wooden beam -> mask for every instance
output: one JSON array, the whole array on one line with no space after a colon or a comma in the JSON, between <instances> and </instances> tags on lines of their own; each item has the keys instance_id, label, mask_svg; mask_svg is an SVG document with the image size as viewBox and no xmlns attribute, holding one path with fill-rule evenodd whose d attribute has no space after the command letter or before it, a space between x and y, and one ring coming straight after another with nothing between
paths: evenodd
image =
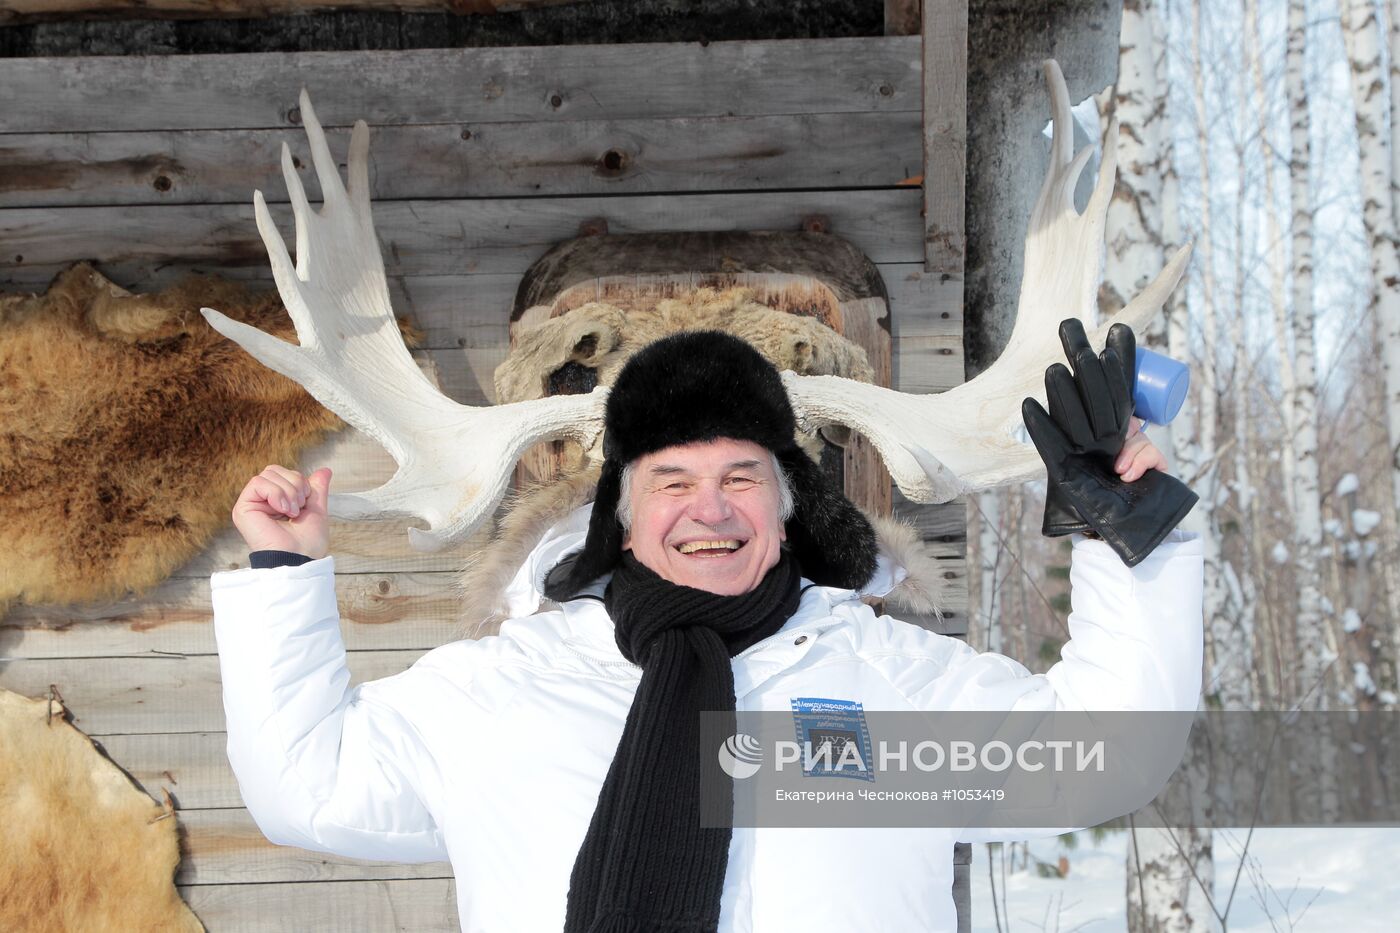
<instances>
[{"instance_id":1,"label":"wooden beam","mask_svg":"<svg viewBox=\"0 0 1400 933\"><path fill-rule=\"evenodd\" d=\"M181 810L177 815L181 828L181 860L175 876L176 885L199 884L354 881L368 880L452 878L451 864L444 862L408 863L363 860L276 844L268 841L242 805L234 808L209 810ZM341 929L373 929L353 924Z\"/></svg>"},{"instance_id":2,"label":"wooden beam","mask_svg":"<svg viewBox=\"0 0 1400 933\"><path fill-rule=\"evenodd\" d=\"M41 660L18 659L6 662L0 677L0 687L28 696L46 696L55 687L74 719L74 724L88 735L214 732L225 729L218 658L214 656L166 656L154 657ZM408 669L423 654L423 650L349 651L348 663L352 685L396 674Z\"/></svg>"},{"instance_id":3,"label":"wooden beam","mask_svg":"<svg viewBox=\"0 0 1400 933\"><path fill-rule=\"evenodd\" d=\"M447 123L469 128L477 123L647 119L920 110L919 41L916 37L874 37L817 40L596 45L388 51L0 59L0 133L143 131L298 127L297 94L305 86L327 126L343 126L361 118L371 125Z\"/></svg>"},{"instance_id":4,"label":"wooden beam","mask_svg":"<svg viewBox=\"0 0 1400 933\"><path fill-rule=\"evenodd\" d=\"M604 218L613 233L641 233L680 230L801 230L803 217L818 213L830 218L830 232L852 242L877 264L920 260L919 192L915 187L877 190L694 194L605 197L397 201L375 204L374 217L388 276L524 272L548 247L576 236L581 219ZM266 252L255 228L251 203L243 205L129 206L0 210L0 264L0 286L44 282L78 258L100 263L104 274L128 288L145 291L151 271L174 264L218 271L237 267L267 268ZM286 237L292 232L291 210L285 205L270 205L272 216Z\"/></svg>"},{"instance_id":5,"label":"wooden beam","mask_svg":"<svg viewBox=\"0 0 1400 933\"><path fill-rule=\"evenodd\" d=\"M181 885L178 891L209 930L411 930L415 933L457 933L460 929L454 883L450 878L431 879L383 880L337 883L331 888L317 882L282 882L247 884Z\"/></svg>"},{"instance_id":6,"label":"wooden beam","mask_svg":"<svg viewBox=\"0 0 1400 933\"><path fill-rule=\"evenodd\" d=\"M86 607L20 606L0 621L0 651L6 658L53 659L76 657L198 656L215 654L208 576L172 578L142 598ZM335 581L345 643L350 650L380 650L431 649L454 639L459 601L453 588L456 570L419 573L337 573ZM347 540L335 538L337 559ZM246 566L246 547L242 563Z\"/></svg>"},{"instance_id":7,"label":"wooden beam","mask_svg":"<svg viewBox=\"0 0 1400 933\"><path fill-rule=\"evenodd\" d=\"M443 12L462 15L508 12L586 2L591 0L0 0L0 24L96 19L204 19L235 18L246 19L334 11L399 12Z\"/></svg>"},{"instance_id":8,"label":"wooden beam","mask_svg":"<svg viewBox=\"0 0 1400 933\"><path fill-rule=\"evenodd\" d=\"M962 279L966 251L964 207L966 148L967 0L929 0L923 19L923 57L924 184L925 266L928 271Z\"/></svg>"},{"instance_id":9,"label":"wooden beam","mask_svg":"<svg viewBox=\"0 0 1400 933\"><path fill-rule=\"evenodd\" d=\"M918 110L828 114L798 114L668 119L375 126L371 135L371 193L375 203L400 199L646 194L650 192L893 187L922 170ZM278 166L282 143L287 142L309 192L317 187L304 133L291 129L136 132L30 133L0 136L0 207L221 203L247 204L257 188L273 203L288 199ZM327 133L332 152L343 155L348 147L349 129L331 128Z\"/></svg>"}]
</instances>

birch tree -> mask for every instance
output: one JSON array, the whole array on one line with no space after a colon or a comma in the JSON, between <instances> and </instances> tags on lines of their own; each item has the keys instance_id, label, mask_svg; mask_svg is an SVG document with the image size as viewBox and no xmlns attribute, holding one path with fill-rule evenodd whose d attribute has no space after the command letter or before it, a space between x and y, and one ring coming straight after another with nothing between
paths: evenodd
<instances>
[{"instance_id":1,"label":"birch tree","mask_svg":"<svg viewBox=\"0 0 1400 933\"><path fill-rule=\"evenodd\" d=\"M1168 246L1175 246L1181 231L1173 215L1168 239L1166 178L1172 175L1171 135L1168 120L1167 42L1163 8L1153 0L1129 0L1124 4L1118 79L1112 91L1112 111L1118 122L1118 137L1104 142L1117 147L1119 175L1107 219L1108 236L1104 285L1100 295L1100 308L1105 314L1115 312L1144 287L1166 259ZM1213 878L1210 830L1167 831L1151 829L1131 833L1125 858L1126 917L1133 933L1205 929L1204 922L1211 914L1206 893L1197 879ZM1170 353L1175 345L1180 359L1188 359L1183 301L1177 299L1175 321L1169 315L1164 330L1149 333L1147 343ZM1176 212L1175 189L1172 185L1170 210Z\"/></svg>"},{"instance_id":2,"label":"birch tree","mask_svg":"<svg viewBox=\"0 0 1400 933\"><path fill-rule=\"evenodd\" d=\"M1295 393L1293 401L1294 510L1294 561L1299 597L1296 619L1298 653L1299 699L1310 690L1324 703L1328 693L1323 682L1326 667L1323 663L1326 635L1322 610L1318 561L1322 543L1321 495L1317 453L1317 383L1314 358L1313 243L1312 223L1313 207L1310 186L1310 119L1305 71L1307 26L1306 0L1289 0L1285 73L1290 123L1289 191L1292 256L1292 324L1294 347Z\"/></svg>"},{"instance_id":3,"label":"birch tree","mask_svg":"<svg viewBox=\"0 0 1400 933\"><path fill-rule=\"evenodd\" d=\"M1207 111L1202 52L1201 0L1192 0L1191 60L1190 65L1196 142L1199 155L1200 213L1196 253L1200 271L1199 310L1202 348L1197 415L1193 444L1189 411L1177 418L1176 455L1180 473L1201 498L1197 506L1184 518L1183 527L1200 535L1204 549L1205 575L1203 599L1207 638L1206 651L1208 667L1205 693L1230 708L1241 699L1234 691L1248 682L1251 655L1247 641L1241 637L1230 615L1227 566L1223 555L1216 513L1221 501L1220 458L1217 439L1218 411L1221 387L1217 357L1218 334L1211 170L1210 117Z\"/></svg>"},{"instance_id":4,"label":"birch tree","mask_svg":"<svg viewBox=\"0 0 1400 933\"><path fill-rule=\"evenodd\" d=\"M1391 173L1392 219L1396 229L1400 233L1400 118L1400 74L1400 0L1390 0L1389 7L1390 110L1391 120Z\"/></svg>"},{"instance_id":5,"label":"birch tree","mask_svg":"<svg viewBox=\"0 0 1400 933\"><path fill-rule=\"evenodd\" d=\"M1000 526L1002 518L1002 490L993 490L976 495L973 501L977 516L977 550L975 591L977 600L968 639L976 648L997 653L1005 653L1003 641L1002 608L997 601L1001 586L1003 551Z\"/></svg>"},{"instance_id":6,"label":"birch tree","mask_svg":"<svg viewBox=\"0 0 1400 933\"><path fill-rule=\"evenodd\" d=\"M1397 253L1396 220L1392 195L1394 177L1390 140L1384 133L1387 111L1381 60L1382 34L1378 11L1373 0L1340 0L1343 37L1348 58L1359 150L1363 214L1371 264L1373 338L1383 373L1383 410L1388 441L1391 501L1385 511L1387 538L1394 544L1400 503L1400 257ZM1400 583L1393 561L1386 560L1385 567L1392 642L1400 643Z\"/></svg>"},{"instance_id":7,"label":"birch tree","mask_svg":"<svg viewBox=\"0 0 1400 933\"><path fill-rule=\"evenodd\" d=\"M1099 305L1104 317L1118 311L1146 287L1162 267L1167 253L1162 234L1162 193L1164 160L1169 131L1166 125L1166 45L1161 34L1156 0L1126 0L1123 13L1118 74L1107 109L1118 121L1117 139L1105 139L1105 146L1115 146L1118 162L1118 175L1106 219L1106 258ZM1152 331L1140 337L1144 342L1165 349L1166 339L1152 339ZM1165 336L1161 326L1151 329Z\"/></svg>"},{"instance_id":8,"label":"birch tree","mask_svg":"<svg viewBox=\"0 0 1400 933\"><path fill-rule=\"evenodd\" d=\"M1270 305L1281 399L1280 415L1285 437L1285 455L1281 457L1284 488L1291 515L1296 455L1294 447L1295 429L1294 422L1295 366L1289 343L1288 310L1283 236L1275 207L1275 169L1278 159L1271 128L1269 96L1267 92L1262 51L1263 41L1259 25L1258 0L1245 0L1245 42L1251 75L1258 141L1263 165L1264 190L1265 246L1269 269Z\"/></svg>"}]
</instances>

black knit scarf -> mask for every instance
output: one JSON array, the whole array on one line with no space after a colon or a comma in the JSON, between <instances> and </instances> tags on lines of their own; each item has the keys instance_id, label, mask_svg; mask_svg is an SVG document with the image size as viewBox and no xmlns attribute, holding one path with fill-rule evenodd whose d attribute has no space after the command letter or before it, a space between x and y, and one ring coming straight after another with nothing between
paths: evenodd
<instances>
[{"instance_id":1,"label":"black knit scarf","mask_svg":"<svg viewBox=\"0 0 1400 933\"><path fill-rule=\"evenodd\" d=\"M800 571L787 551L753 591L737 596L723 596L667 582L625 552L603 598L615 626L616 640L622 654L644 670L588 830L572 869L564 933L703 933L717 930L732 829L700 827L700 711L735 711L734 681L730 658L778 630L798 607Z\"/></svg>"}]
</instances>

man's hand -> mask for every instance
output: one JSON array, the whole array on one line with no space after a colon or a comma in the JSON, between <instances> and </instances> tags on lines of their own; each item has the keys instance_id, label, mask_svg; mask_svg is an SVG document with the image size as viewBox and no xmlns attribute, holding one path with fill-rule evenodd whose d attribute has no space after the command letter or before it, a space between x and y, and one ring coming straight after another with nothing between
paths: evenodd
<instances>
[{"instance_id":1,"label":"man's hand","mask_svg":"<svg viewBox=\"0 0 1400 933\"><path fill-rule=\"evenodd\" d=\"M1138 431L1136 420L1131 418L1135 352L1132 330L1120 324L1110 329L1105 350L1095 357L1078 321L1072 319L1061 323L1060 336L1074 373L1060 363L1048 368L1045 379L1049 412L1031 397L1022 401L1024 423L1047 469L1048 484L1043 532L1050 537L1091 530L1105 540L1128 566L1136 566L1193 506L1197 497L1180 481L1164 472L1164 456Z\"/></svg>"},{"instance_id":2,"label":"man's hand","mask_svg":"<svg viewBox=\"0 0 1400 933\"><path fill-rule=\"evenodd\" d=\"M308 477L277 465L270 465L246 484L233 507L232 519L250 551L279 550L302 554L315 560L328 555L329 535L327 504L331 473L329 468L318 469Z\"/></svg>"},{"instance_id":3,"label":"man's hand","mask_svg":"<svg viewBox=\"0 0 1400 933\"><path fill-rule=\"evenodd\" d=\"M1164 454L1140 431L1141 421L1133 417L1129 434L1122 449L1115 460L1114 469L1125 482L1132 482L1141 478L1150 468L1167 472L1167 463Z\"/></svg>"},{"instance_id":4,"label":"man's hand","mask_svg":"<svg viewBox=\"0 0 1400 933\"><path fill-rule=\"evenodd\" d=\"M1077 452L1114 460L1116 473L1132 467L1119 458L1128 438L1138 430L1141 422L1132 417L1136 362L1135 334L1128 326L1119 323L1110 328L1103 353L1095 356L1079 319L1071 318L1062 321L1057 332L1066 358L1074 367L1073 372L1060 362L1046 370L1045 381L1050 417L1068 434ZM1048 537L1060 537L1074 533L1093 534L1090 525L1055 483L1048 485L1041 532Z\"/></svg>"}]
</instances>

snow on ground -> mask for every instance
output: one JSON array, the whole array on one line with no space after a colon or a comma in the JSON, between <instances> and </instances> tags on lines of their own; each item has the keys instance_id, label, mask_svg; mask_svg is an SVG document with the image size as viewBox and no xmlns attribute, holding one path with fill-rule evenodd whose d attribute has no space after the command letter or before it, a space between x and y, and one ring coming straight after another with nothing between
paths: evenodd
<instances>
[{"instance_id":1,"label":"snow on ground","mask_svg":"<svg viewBox=\"0 0 1400 933\"><path fill-rule=\"evenodd\" d=\"M1400 828L1275 828L1254 830L1243 872L1240 855L1247 834L1237 830L1216 831L1216 908L1223 911L1238 872L1238 883L1227 915L1230 933L1268 933L1277 930L1367 933L1400 929L1395 910L1400 897L1400 883L1395 866L1400 865ZM1033 868L1006 876L1005 909L1000 918L1002 932L1023 931L1110 933L1126 929L1124 861L1127 833L1117 832L1096 843L1083 831L1074 850L1066 850L1055 838L1030 842L1031 856L1054 865L1063 853L1069 860L1069 874L1063 879L1037 877ZM998 928L992 905L988 846L976 845L972 860L974 933L995 933ZM999 873L996 881L999 907L1004 887Z\"/></svg>"}]
</instances>

